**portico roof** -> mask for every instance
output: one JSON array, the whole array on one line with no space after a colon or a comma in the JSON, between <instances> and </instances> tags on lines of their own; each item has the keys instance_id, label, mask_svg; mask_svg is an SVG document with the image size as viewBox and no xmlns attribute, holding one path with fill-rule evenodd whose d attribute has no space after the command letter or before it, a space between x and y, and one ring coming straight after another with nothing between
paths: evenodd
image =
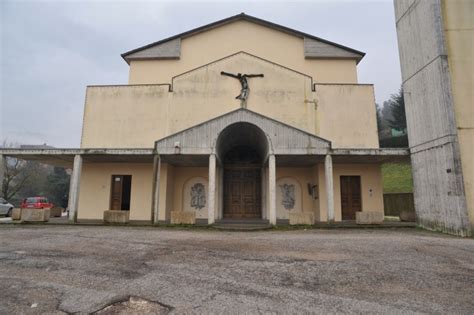
<instances>
[{"instance_id":1,"label":"portico roof","mask_svg":"<svg viewBox=\"0 0 474 315\"><path fill-rule=\"evenodd\" d=\"M410 162L410 149L406 148L340 148L336 149L332 149L330 153L332 157L334 163L389 163L406 162Z\"/></svg>"},{"instance_id":2,"label":"portico roof","mask_svg":"<svg viewBox=\"0 0 474 315\"><path fill-rule=\"evenodd\" d=\"M373 148L369 149L361 148L354 148L352 149L332 149L328 152L332 157L333 163L338 164L367 164L374 163L378 164L387 163L405 163L410 162L410 152L408 148ZM280 155L276 157L276 162L278 166L311 166L317 163L324 163L324 156L318 155L301 155L297 156L293 155Z\"/></svg>"},{"instance_id":3,"label":"portico roof","mask_svg":"<svg viewBox=\"0 0 474 315\"><path fill-rule=\"evenodd\" d=\"M27 160L31 160L62 167L68 168L72 168L75 155L81 155L86 163L98 163L102 162L113 163L153 163L153 156L157 153L152 149L0 149L0 154L11 157ZM410 154L409 149L395 148L377 148L375 149L332 149L327 152L332 155L334 163L367 163L410 162ZM277 155L277 165L284 166L288 165L299 166L308 166L323 162L325 158L321 155ZM208 156L203 154L193 155L169 154L162 157L164 162L168 162L179 165L198 166L205 166L208 162Z\"/></svg>"},{"instance_id":4,"label":"portico roof","mask_svg":"<svg viewBox=\"0 0 474 315\"><path fill-rule=\"evenodd\" d=\"M156 141L155 148L160 155L185 154L203 154L208 155L212 153L216 153L216 145L217 139L223 130L229 126L238 123L248 123L256 126L264 132L268 140L271 154L280 155L324 155L328 153L331 147L331 142L300 129L291 126L276 120L246 109L241 108L166 137Z\"/></svg>"},{"instance_id":5,"label":"portico roof","mask_svg":"<svg viewBox=\"0 0 474 315\"><path fill-rule=\"evenodd\" d=\"M86 149L71 149L67 148L43 149L4 149L0 149L0 154L7 156L26 160L30 160L62 167L69 168L73 167L74 157L80 154L85 162L115 162L142 163L153 162L154 149L104 149L100 148Z\"/></svg>"},{"instance_id":6,"label":"portico roof","mask_svg":"<svg viewBox=\"0 0 474 315\"><path fill-rule=\"evenodd\" d=\"M164 162L180 165L207 165L207 155L216 153L216 145L217 139L224 129L232 124L244 122L253 124L261 129L267 136L270 146L271 154L276 155L277 164L283 166L289 165L298 166L307 166L324 162L324 155L332 154L334 163L375 163L398 162L410 162L410 149L396 148L331 148L331 142L307 132L252 111L241 108L171 135L156 141L154 146ZM232 142L233 138L228 140Z\"/></svg>"},{"instance_id":7,"label":"portico roof","mask_svg":"<svg viewBox=\"0 0 474 315\"><path fill-rule=\"evenodd\" d=\"M215 153L217 140L222 131L231 125L243 122L252 124L261 129L268 139L269 149L268 154L274 154L278 165L308 166L323 162L323 157L328 154L332 156L334 163L369 163L410 162L410 152L408 148L331 148L331 142L307 132L249 110L241 108L163 138L155 142L155 148L90 148L16 149L4 148L0 150L0 155L13 157L26 160L32 160L61 167L72 168L75 155L81 155L84 163L153 163L154 155L160 155L163 161L171 164L192 166L207 165L208 161L208 155Z\"/></svg>"}]
</instances>

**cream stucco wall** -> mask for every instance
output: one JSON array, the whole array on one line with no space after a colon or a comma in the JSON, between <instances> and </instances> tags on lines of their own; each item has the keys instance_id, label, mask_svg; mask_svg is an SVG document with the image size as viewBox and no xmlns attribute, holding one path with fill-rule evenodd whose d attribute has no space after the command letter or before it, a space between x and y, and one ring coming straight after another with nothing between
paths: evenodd
<instances>
[{"instance_id":1,"label":"cream stucco wall","mask_svg":"<svg viewBox=\"0 0 474 315\"><path fill-rule=\"evenodd\" d=\"M318 210L319 210L311 196L308 192L307 186L308 182L316 186L318 182L317 172L316 174L313 167L277 167L276 172L277 184L276 191L277 199L276 197L277 217L279 219L288 219L288 212L311 212L317 214ZM290 211L286 210L282 204L282 190L280 185L286 182L293 184L295 184L291 181L295 181L299 184L300 188L295 191L295 208Z\"/></svg>"},{"instance_id":2,"label":"cream stucco wall","mask_svg":"<svg viewBox=\"0 0 474 315\"><path fill-rule=\"evenodd\" d=\"M460 145L462 170L467 203L471 225L474 225L474 93L473 95L474 86L474 2L470 0L447 1L442 1L443 9L444 29L448 54L449 69L451 76L451 85L453 96L458 136L458 140Z\"/></svg>"},{"instance_id":3,"label":"cream stucco wall","mask_svg":"<svg viewBox=\"0 0 474 315\"><path fill-rule=\"evenodd\" d=\"M167 165L166 187L166 209L165 207L166 218L171 218L171 211L173 211L174 207L174 198L173 200L174 192L174 185L175 175L174 177L175 170L175 166L168 164Z\"/></svg>"},{"instance_id":4,"label":"cream stucco wall","mask_svg":"<svg viewBox=\"0 0 474 315\"><path fill-rule=\"evenodd\" d=\"M222 58L240 51L244 51L307 74L313 77L316 82L345 83L357 83L356 61L340 59L304 59L304 42L301 38L250 22L241 20L231 23L182 39L181 44L181 55L179 60L150 60L132 61L130 65L129 84L169 83L172 77Z\"/></svg>"},{"instance_id":5,"label":"cream stucco wall","mask_svg":"<svg viewBox=\"0 0 474 315\"><path fill-rule=\"evenodd\" d=\"M81 144L81 148L146 148L153 147L154 141L167 133L167 117L169 92L167 86L121 86L91 87L87 88Z\"/></svg>"},{"instance_id":6,"label":"cream stucco wall","mask_svg":"<svg viewBox=\"0 0 474 315\"><path fill-rule=\"evenodd\" d=\"M374 164L333 164L334 201L335 217L335 221L341 221L342 216L341 203L340 176L361 176L362 211L379 212L384 213L383 194L383 188L382 175L380 165ZM327 205L325 177L321 175L319 178L319 186L320 216L316 219L319 221L327 221ZM324 173L324 164L319 164L319 174L325 174Z\"/></svg>"},{"instance_id":7,"label":"cream stucco wall","mask_svg":"<svg viewBox=\"0 0 474 315\"><path fill-rule=\"evenodd\" d=\"M151 218L151 208L152 178L153 168L152 164L126 163L84 163L82 169L79 198L78 219L99 220L103 220L103 212L110 209L111 181L112 175L132 175L131 184L130 220L144 220L149 221Z\"/></svg>"},{"instance_id":8,"label":"cream stucco wall","mask_svg":"<svg viewBox=\"0 0 474 315\"><path fill-rule=\"evenodd\" d=\"M376 117L376 113L374 91L372 85L331 85L316 85L316 92L315 94L318 106L316 124L317 129L316 134L321 137L330 140L333 148L379 148Z\"/></svg>"},{"instance_id":9,"label":"cream stucco wall","mask_svg":"<svg viewBox=\"0 0 474 315\"><path fill-rule=\"evenodd\" d=\"M110 209L111 175L132 175L130 220L151 220L151 214L152 176L153 170L152 164L125 163L85 163L82 170L78 216L78 220L102 220L104 211ZM313 167L277 167L277 184L286 178L292 178L300 184L301 190L297 196L300 200L300 209L304 212L313 212L317 221L327 221L327 205L325 189L324 167L323 163ZM334 164L334 179L335 217L336 221L341 221L340 176L349 175L361 175L362 211L372 211L383 212L383 187L380 166L371 164ZM183 211L185 197L183 193L186 182L197 177L208 180L208 167L176 167L162 162L160 178L160 206L159 221L169 220L171 211ZM318 197L313 199L306 188L308 183L318 186ZM204 214L199 218L207 218L207 201L206 207L200 211ZM277 200L281 200L281 189L277 186L277 192L280 196ZM265 217L266 205L262 205L262 213ZM276 206L281 208L280 203Z\"/></svg>"},{"instance_id":10,"label":"cream stucco wall","mask_svg":"<svg viewBox=\"0 0 474 315\"><path fill-rule=\"evenodd\" d=\"M319 220L320 221L321 216L320 199L320 195L321 193L319 185L319 177L322 176L324 177L324 173L319 174L319 168L318 163L310 168L310 171L312 180L310 183L312 186L312 190L314 190L313 196L311 197L312 201L312 208L314 212L315 218L315 220Z\"/></svg>"},{"instance_id":11,"label":"cream stucco wall","mask_svg":"<svg viewBox=\"0 0 474 315\"><path fill-rule=\"evenodd\" d=\"M174 206L173 211L191 211L191 207L183 203L189 200L188 191L184 191L187 182L197 178L202 179L205 185L206 191L206 206L202 209L196 211L196 218L208 218L208 194L207 196L208 188L208 168L204 167L176 167L174 175L174 187L173 202Z\"/></svg>"},{"instance_id":12,"label":"cream stucco wall","mask_svg":"<svg viewBox=\"0 0 474 315\"><path fill-rule=\"evenodd\" d=\"M175 206L173 197L175 192L174 188L175 178L175 171L176 167L168 163L161 163L160 175L160 179L159 204L159 209L158 220L161 221L169 220L171 216L171 211L173 211Z\"/></svg>"},{"instance_id":13,"label":"cream stucco wall","mask_svg":"<svg viewBox=\"0 0 474 315\"><path fill-rule=\"evenodd\" d=\"M310 77L244 53L236 55L202 67L177 77L173 81L172 92L168 92L168 87L157 85L89 87L87 93L81 147L86 148L125 148L152 147L154 141L239 108L242 104L234 97L240 93L240 83L236 79L222 76L220 72L224 70L230 72L264 73L265 78L250 78L250 95L245 105L248 109L332 141L332 147L358 147L371 148L378 147L376 120L373 87L369 85L316 85L316 91L312 91L312 82Z\"/></svg>"}]
</instances>

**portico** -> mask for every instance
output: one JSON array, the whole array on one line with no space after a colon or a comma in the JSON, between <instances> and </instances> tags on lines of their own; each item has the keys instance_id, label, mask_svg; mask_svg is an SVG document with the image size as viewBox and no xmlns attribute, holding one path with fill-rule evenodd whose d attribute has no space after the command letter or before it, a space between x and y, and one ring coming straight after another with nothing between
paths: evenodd
<instances>
[{"instance_id":1,"label":"portico","mask_svg":"<svg viewBox=\"0 0 474 315\"><path fill-rule=\"evenodd\" d=\"M169 223L171 211L188 211L192 209L197 212L196 219L202 223L212 224L226 219L225 188L224 180L225 163L219 152L224 152L209 147L207 155L204 146L191 146L192 142L188 142L190 135L201 130L191 128L186 131L158 141L155 149L96 149L92 150L84 149L0 149L0 157L13 157L28 160L32 160L72 169L68 208L70 222L102 221L103 212L110 207L87 209L79 203L80 198L87 199L89 191L80 189L84 165L86 169L112 168L109 173L116 173L126 165L129 170L136 168L143 169L148 174L150 191L149 204L141 202L142 207L132 207L130 210L132 221L149 222L154 224ZM409 161L409 151L404 149L331 149L324 145L328 143L316 138L321 147L309 150L317 154L287 154L271 144L278 143L278 136L267 137L269 148L261 165L260 180L257 184L261 190L260 209L254 208L259 215L261 220L273 225L280 224L287 224L289 217L282 212L285 208L283 197L284 191L282 185L294 185L293 202L286 203L290 211L313 213L316 222L328 222L341 221L340 190L334 184L341 173L354 174L361 168L365 171L371 165L377 166L382 163ZM192 207L189 196L192 186L204 182L205 192L204 207L197 209ZM242 110L234 113L234 119L246 117L245 123L249 123L250 119L265 119L257 114ZM132 181L132 200L136 199L137 183ZM82 212L97 212L96 218L87 218ZM167 143L173 143L179 138L179 148L167 147ZM201 139L219 139L220 133L211 138L205 136ZM280 128L288 127L274 122ZM100 182L96 191L100 195ZM232 117L223 117L218 119L232 119ZM107 205L109 197L104 197ZM210 145L219 142L209 141ZM139 175L137 171L128 172ZM369 181L365 186L373 184ZM111 187L105 187L106 192ZM335 203L340 205L335 209ZM219 123L210 121L209 124Z\"/></svg>"},{"instance_id":2,"label":"portico","mask_svg":"<svg viewBox=\"0 0 474 315\"><path fill-rule=\"evenodd\" d=\"M330 151L330 142L251 111L244 109L239 109L160 140L156 142L156 149L160 156L160 160L179 168L194 165L200 161L204 162L206 158L195 158L199 155L208 156L208 182L205 181L205 173L201 173L202 185L208 187L207 220L211 224L217 220L250 219L258 219L267 220L270 224L275 225L277 221L277 208L276 201L277 195L276 178L277 157L281 156L283 163L290 167L297 166L302 157L313 161L313 165ZM286 198L295 199L293 190ZM293 209L294 205L289 205L288 210ZM184 206L185 211L193 211ZM183 194L191 193L183 190ZM298 157L292 161L292 157Z\"/></svg>"}]
</instances>

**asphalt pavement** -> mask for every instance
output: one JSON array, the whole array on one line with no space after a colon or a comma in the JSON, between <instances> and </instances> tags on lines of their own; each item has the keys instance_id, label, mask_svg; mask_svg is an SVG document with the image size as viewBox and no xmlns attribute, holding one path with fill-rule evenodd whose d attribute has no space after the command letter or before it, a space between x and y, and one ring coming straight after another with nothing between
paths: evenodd
<instances>
[{"instance_id":1,"label":"asphalt pavement","mask_svg":"<svg viewBox=\"0 0 474 315\"><path fill-rule=\"evenodd\" d=\"M209 230L136 227L22 225L5 224L0 226L0 314L33 313L46 313L50 314L99 312L103 314L186 313L204 314L215 313L241 314L246 313L449 313L474 314L474 240L458 238L414 229L388 229L372 230L356 229L232 232Z\"/></svg>"}]
</instances>

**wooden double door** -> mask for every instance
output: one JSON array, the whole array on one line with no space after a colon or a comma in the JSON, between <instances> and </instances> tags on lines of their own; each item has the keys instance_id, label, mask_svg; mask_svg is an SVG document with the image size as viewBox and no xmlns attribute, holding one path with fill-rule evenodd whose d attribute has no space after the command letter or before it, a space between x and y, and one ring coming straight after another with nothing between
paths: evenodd
<instances>
[{"instance_id":1,"label":"wooden double door","mask_svg":"<svg viewBox=\"0 0 474 315\"><path fill-rule=\"evenodd\" d=\"M261 168L242 167L244 168L233 167L224 169L224 204L223 215L224 219L262 219L261 206Z\"/></svg>"},{"instance_id":2,"label":"wooden double door","mask_svg":"<svg viewBox=\"0 0 474 315\"><path fill-rule=\"evenodd\" d=\"M362 211L361 188L361 181L360 176L341 176L340 178L341 198L342 220L356 220L356 211Z\"/></svg>"}]
</instances>

